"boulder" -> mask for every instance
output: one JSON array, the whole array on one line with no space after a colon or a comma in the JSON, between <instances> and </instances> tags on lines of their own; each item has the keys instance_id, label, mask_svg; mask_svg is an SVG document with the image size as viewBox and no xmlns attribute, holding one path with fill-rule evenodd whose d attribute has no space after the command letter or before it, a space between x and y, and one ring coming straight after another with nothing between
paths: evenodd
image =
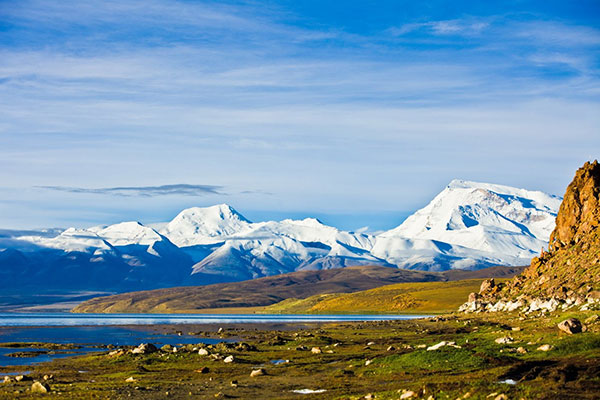
<instances>
[{"instance_id":1,"label":"boulder","mask_svg":"<svg viewBox=\"0 0 600 400\"><path fill-rule=\"evenodd\" d=\"M232 363L234 362L234 358L231 354L230 356L228 356L222 361L225 363Z\"/></svg>"},{"instance_id":2,"label":"boulder","mask_svg":"<svg viewBox=\"0 0 600 400\"><path fill-rule=\"evenodd\" d=\"M536 349L539 351L543 351L546 352L552 350L553 348L554 347L548 344L545 344L540 346Z\"/></svg>"},{"instance_id":3,"label":"boulder","mask_svg":"<svg viewBox=\"0 0 600 400\"><path fill-rule=\"evenodd\" d=\"M495 339L495 343L500 344L509 344L514 342L514 340L512 337L508 336L504 337L502 337Z\"/></svg>"},{"instance_id":4,"label":"boulder","mask_svg":"<svg viewBox=\"0 0 600 400\"><path fill-rule=\"evenodd\" d=\"M158 350L154 344L150 343L142 343L137 347L132 350L131 351L132 354L148 354L156 352Z\"/></svg>"},{"instance_id":5,"label":"boulder","mask_svg":"<svg viewBox=\"0 0 600 400\"><path fill-rule=\"evenodd\" d=\"M416 394L415 392L410 390L406 390L401 394L400 399L408 399L416 396Z\"/></svg>"},{"instance_id":6,"label":"boulder","mask_svg":"<svg viewBox=\"0 0 600 400\"><path fill-rule=\"evenodd\" d=\"M318 354L322 353L322 350L318 347L313 347L311 350L312 353L314 354Z\"/></svg>"},{"instance_id":7,"label":"boulder","mask_svg":"<svg viewBox=\"0 0 600 400\"><path fill-rule=\"evenodd\" d=\"M266 370L262 368L258 368L260 369L253 370L251 371L250 376L251 377L255 377L259 376L266 375Z\"/></svg>"},{"instance_id":8,"label":"boulder","mask_svg":"<svg viewBox=\"0 0 600 400\"><path fill-rule=\"evenodd\" d=\"M209 351L207 350L208 349L202 348L198 350L198 354L204 356L209 355Z\"/></svg>"},{"instance_id":9,"label":"boulder","mask_svg":"<svg viewBox=\"0 0 600 400\"><path fill-rule=\"evenodd\" d=\"M580 321L575 318L570 318L561 322L557 325L559 329L569 334L572 334L581 333L583 329L583 327Z\"/></svg>"},{"instance_id":10,"label":"boulder","mask_svg":"<svg viewBox=\"0 0 600 400\"><path fill-rule=\"evenodd\" d=\"M32 384L31 389L31 393L47 393L50 391L50 387L47 383L36 381Z\"/></svg>"}]
</instances>

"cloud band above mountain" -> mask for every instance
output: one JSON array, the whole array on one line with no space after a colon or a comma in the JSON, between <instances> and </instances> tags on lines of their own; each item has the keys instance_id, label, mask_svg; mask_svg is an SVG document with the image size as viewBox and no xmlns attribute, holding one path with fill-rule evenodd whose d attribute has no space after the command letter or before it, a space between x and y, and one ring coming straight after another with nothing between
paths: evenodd
<instances>
[{"instance_id":1,"label":"cloud band above mountain","mask_svg":"<svg viewBox=\"0 0 600 400\"><path fill-rule=\"evenodd\" d=\"M179 184L170 184L172 185L150 186L138 186L98 188L66 187L68 186L36 186L36 188L72 193L93 194L133 197L152 197L168 195L201 196L211 194L225 194L220 191L223 186L207 185Z\"/></svg>"}]
</instances>

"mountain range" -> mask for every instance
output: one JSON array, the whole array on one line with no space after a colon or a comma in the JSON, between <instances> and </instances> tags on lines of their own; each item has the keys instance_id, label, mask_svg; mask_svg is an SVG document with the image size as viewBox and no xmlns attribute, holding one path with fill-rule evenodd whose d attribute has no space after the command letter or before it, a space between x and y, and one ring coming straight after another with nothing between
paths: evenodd
<instances>
[{"instance_id":1,"label":"mountain range","mask_svg":"<svg viewBox=\"0 0 600 400\"><path fill-rule=\"evenodd\" d=\"M52 287L56 289L121 291L239 281L304 270L319 270L358 265L375 265L429 271L456 269L474 270L496 265L516 266L528 264L541 248L547 247L561 199L553 195L498 185L454 180L426 206L418 211L396 228L377 234L342 231L314 219L252 222L226 204L185 209L168 223L146 226L138 222L124 222L108 226L98 226L85 229L48 230L37 232L0 230L0 287L4 289Z\"/></svg>"}]
</instances>

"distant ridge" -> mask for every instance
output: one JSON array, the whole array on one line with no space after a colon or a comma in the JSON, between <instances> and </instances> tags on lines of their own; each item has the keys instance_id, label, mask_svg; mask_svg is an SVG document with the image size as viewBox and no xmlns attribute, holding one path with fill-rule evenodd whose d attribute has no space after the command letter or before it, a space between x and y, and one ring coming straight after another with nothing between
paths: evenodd
<instances>
[{"instance_id":1,"label":"distant ridge","mask_svg":"<svg viewBox=\"0 0 600 400\"><path fill-rule=\"evenodd\" d=\"M180 287L128 293L96 298L86 301L72 310L77 313L127 313L198 312L204 309L210 309L267 306L289 298L306 298L316 294L331 293L352 293L394 283L411 282L438 282L495 277L510 277L522 271L524 267L493 267L476 271L462 271L428 272L397 269L375 266L360 266L318 271L303 271L246 281L194 287Z\"/></svg>"}]
</instances>

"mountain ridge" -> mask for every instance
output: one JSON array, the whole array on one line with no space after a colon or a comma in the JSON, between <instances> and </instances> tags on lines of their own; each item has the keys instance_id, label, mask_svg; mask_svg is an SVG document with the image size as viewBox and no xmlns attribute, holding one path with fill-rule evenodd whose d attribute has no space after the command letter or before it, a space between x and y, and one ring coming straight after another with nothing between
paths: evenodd
<instances>
[{"instance_id":1,"label":"mountain ridge","mask_svg":"<svg viewBox=\"0 0 600 400\"><path fill-rule=\"evenodd\" d=\"M0 250L11 249L11 253L0 251L2 275L12 278L4 282L33 288L48 279L56 283L63 273L73 274L71 285L81 289L122 291L245 280L302 270L317 270L362 265L378 265L397 268L437 271L456 269L478 269L496 265L526 265L542 246L546 247L560 198L540 192L470 181L453 180L429 204L417 211L399 226L378 235L344 231L313 219L252 222L228 204L184 209L167 224L153 224L157 229L132 221L83 229L70 228L57 234L20 234L0 236Z\"/></svg>"}]
</instances>

